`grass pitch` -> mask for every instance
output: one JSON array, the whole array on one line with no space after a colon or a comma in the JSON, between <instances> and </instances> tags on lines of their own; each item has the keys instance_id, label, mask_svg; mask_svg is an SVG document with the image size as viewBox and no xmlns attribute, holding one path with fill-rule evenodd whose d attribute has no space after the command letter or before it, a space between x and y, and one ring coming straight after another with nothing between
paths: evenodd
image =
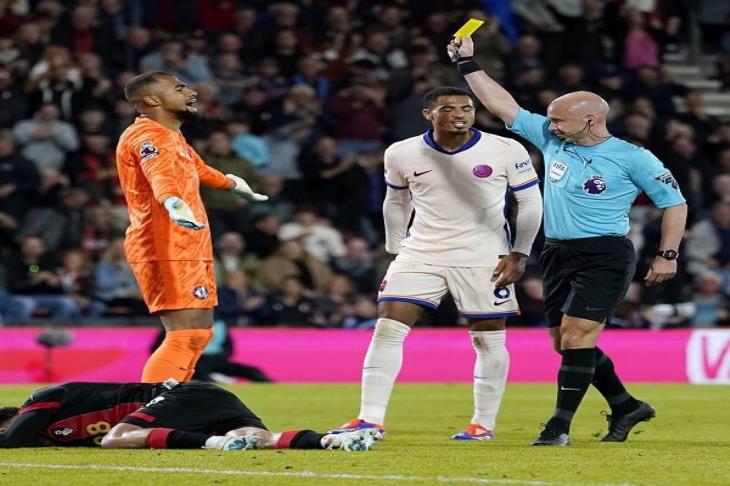
<instances>
[{"instance_id":1,"label":"grass pitch","mask_svg":"<svg viewBox=\"0 0 730 486\"><path fill-rule=\"evenodd\" d=\"M636 427L626 444L604 444L596 442L606 430L605 420L598 414L605 406L597 392L591 389L575 419L571 435L574 444L564 448L535 448L527 445L539 431L538 424L548 418L555 402L553 385L508 385L494 442L451 442L448 437L465 426L471 415L471 390L469 385L397 385L394 391L390 407L387 438L369 453L347 453L340 451L307 451L277 450L229 452L164 450L116 450L57 448L0 450L0 484L25 485L67 485L252 484L256 485L421 484L482 484L548 486L567 485L730 485L730 387L703 387L684 385L634 385L630 390L656 407L657 418ZM322 431L340 424L356 415L360 388L355 385L245 385L230 387L275 431L304 427ZM35 387L0 387L0 405L19 405Z\"/></svg>"}]
</instances>

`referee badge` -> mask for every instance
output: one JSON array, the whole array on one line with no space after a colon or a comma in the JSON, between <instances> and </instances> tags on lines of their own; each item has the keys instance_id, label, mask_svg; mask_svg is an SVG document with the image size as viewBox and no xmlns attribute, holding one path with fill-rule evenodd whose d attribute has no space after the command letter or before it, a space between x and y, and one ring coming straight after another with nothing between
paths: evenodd
<instances>
[{"instance_id":1,"label":"referee badge","mask_svg":"<svg viewBox=\"0 0 730 486\"><path fill-rule=\"evenodd\" d=\"M193 294L196 298L201 299L206 299L209 295L208 289L204 286L198 286L193 289Z\"/></svg>"}]
</instances>

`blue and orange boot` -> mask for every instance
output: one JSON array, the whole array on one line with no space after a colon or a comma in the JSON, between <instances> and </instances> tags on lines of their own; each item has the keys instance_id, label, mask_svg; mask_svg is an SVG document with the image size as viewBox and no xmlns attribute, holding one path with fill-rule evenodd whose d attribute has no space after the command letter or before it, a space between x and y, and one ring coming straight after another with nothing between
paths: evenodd
<instances>
[{"instance_id":1,"label":"blue and orange boot","mask_svg":"<svg viewBox=\"0 0 730 486\"><path fill-rule=\"evenodd\" d=\"M494 435L493 431L478 423L471 423L465 430L452 436L451 439L456 440L468 440L489 441L494 439Z\"/></svg>"},{"instance_id":2,"label":"blue and orange boot","mask_svg":"<svg viewBox=\"0 0 730 486\"><path fill-rule=\"evenodd\" d=\"M381 434L385 435L385 429L383 425L367 422L358 418L356 418L349 421L341 426L337 429L333 429L327 432L330 434L337 434L351 432L359 430L370 429L374 429L378 430Z\"/></svg>"}]
</instances>

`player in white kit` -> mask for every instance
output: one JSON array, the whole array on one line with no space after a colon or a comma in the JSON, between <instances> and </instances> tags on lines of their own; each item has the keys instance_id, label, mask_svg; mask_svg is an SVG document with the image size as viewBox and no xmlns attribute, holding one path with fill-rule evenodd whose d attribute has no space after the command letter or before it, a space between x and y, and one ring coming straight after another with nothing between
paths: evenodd
<instances>
[{"instance_id":1,"label":"player in white kit","mask_svg":"<svg viewBox=\"0 0 730 486\"><path fill-rule=\"evenodd\" d=\"M509 369L509 356L505 346L505 319L519 314L513 283L522 275L532 244L541 224L542 202L537 176L525 149L518 141L474 130L475 104L468 91L458 88L442 87L425 94L423 116L432 123L433 129L422 135L394 143L385 152L385 177L388 188L383 207L386 238L385 251L398 255L389 267L378 293L379 316L363 366L360 414L336 431L377 428L382 430L392 387L401 367L403 342L425 308L435 309L447 291L451 293L461 315L467 319L476 360L474 370L474 414L467 429L451 438L459 440L491 440ZM515 241L512 247L505 211L507 191L514 193L518 206ZM407 229L414 208L415 217L409 233Z\"/></svg>"}]
</instances>

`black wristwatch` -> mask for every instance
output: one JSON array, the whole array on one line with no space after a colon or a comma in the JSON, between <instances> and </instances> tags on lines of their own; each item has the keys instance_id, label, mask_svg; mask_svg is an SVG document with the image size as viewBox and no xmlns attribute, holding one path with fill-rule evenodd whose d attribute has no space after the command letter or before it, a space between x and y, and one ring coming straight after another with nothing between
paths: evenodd
<instances>
[{"instance_id":1,"label":"black wristwatch","mask_svg":"<svg viewBox=\"0 0 730 486\"><path fill-rule=\"evenodd\" d=\"M667 260L673 260L677 259L678 255L678 252L674 250L661 250L657 252L657 256L659 256Z\"/></svg>"}]
</instances>

